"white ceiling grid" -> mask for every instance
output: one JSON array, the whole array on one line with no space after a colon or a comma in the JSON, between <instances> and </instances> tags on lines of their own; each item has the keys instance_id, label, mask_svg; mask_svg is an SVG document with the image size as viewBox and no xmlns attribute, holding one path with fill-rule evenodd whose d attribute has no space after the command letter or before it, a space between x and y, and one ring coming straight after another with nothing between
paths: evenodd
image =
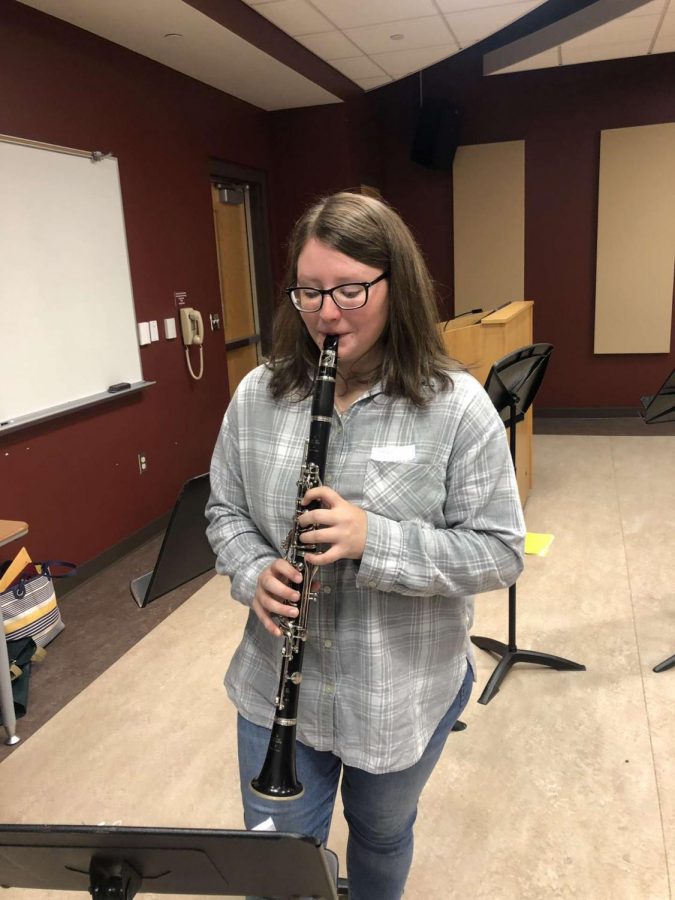
<instances>
[{"instance_id":1,"label":"white ceiling grid","mask_svg":"<svg viewBox=\"0 0 675 900\"><path fill-rule=\"evenodd\" d=\"M497 4L489 0L350 0L244 0L256 11L366 90L391 82L451 56L511 23L542 4L545 0L504 0Z\"/></svg>"},{"instance_id":2,"label":"white ceiling grid","mask_svg":"<svg viewBox=\"0 0 675 900\"><path fill-rule=\"evenodd\" d=\"M490 36L544 4L544 0L332 0L243 0L249 7L362 88L369 91L426 68ZM315 82L256 47L183 0L46 0L19 0L23 3L123 46L261 108L269 110L337 103L341 99ZM623 0L598 0L587 10L608 8L610 22L572 38L568 32L557 36L566 43L537 42L537 31L527 51L530 56L515 63L519 56L503 57L503 65L488 68L494 74L661 53L675 52L675 0L649 0L629 13L618 15L628 4Z\"/></svg>"}]
</instances>

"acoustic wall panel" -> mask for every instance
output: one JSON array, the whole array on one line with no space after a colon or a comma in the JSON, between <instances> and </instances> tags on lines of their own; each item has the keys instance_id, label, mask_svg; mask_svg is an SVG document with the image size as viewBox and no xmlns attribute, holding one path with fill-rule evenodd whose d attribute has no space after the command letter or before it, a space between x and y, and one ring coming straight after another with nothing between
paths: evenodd
<instances>
[{"instance_id":1,"label":"acoustic wall panel","mask_svg":"<svg viewBox=\"0 0 675 900\"><path fill-rule=\"evenodd\" d=\"M623 353L669 353L670 347L675 251L675 123L606 130L601 133L599 183L594 348L596 354Z\"/></svg>"},{"instance_id":2,"label":"acoustic wall panel","mask_svg":"<svg viewBox=\"0 0 675 900\"><path fill-rule=\"evenodd\" d=\"M525 146L523 141L515 141L458 147L453 166L454 284L455 315L477 308L493 309L507 302L522 300L524 296L524 204L525 182Z\"/></svg>"}]
</instances>

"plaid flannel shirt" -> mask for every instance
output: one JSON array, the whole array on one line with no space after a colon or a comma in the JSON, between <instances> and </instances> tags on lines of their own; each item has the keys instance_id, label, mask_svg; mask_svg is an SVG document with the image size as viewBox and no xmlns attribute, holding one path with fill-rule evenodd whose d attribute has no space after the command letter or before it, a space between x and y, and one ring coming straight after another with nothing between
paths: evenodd
<instances>
[{"instance_id":1,"label":"plaid flannel shirt","mask_svg":"<svg viewBox=\"0 0 675 900\"><path fill-rule=\"evenodd\" d=\"M324 482L367 513L367 541L361 561L343 560L320 568L321 589L309 617L298 712L298 739L318 750L334 752L345 763L377 774L404 769L416 762L454 698L473 659L468 631L473 617L473 594L512 585L521 571L525 526L503 423L481 385L467 372L452 372L453 388L439 393L421 410L402 398L386 397L378 384L343 413L334 412ZM216 571L230 577L232 597L250 607L261 570L282 554L281 546L294 521L297 486L309 432L311 399L274 401L268 392L269 372L262 366L245 376L227 410L213 455L207 533L217 556ZM267 633L251 610L242 641L232 659L225 680L227 691L241 714L255 724L271 727L280 669L281 640Z\"/></svg>"}]
</instances>

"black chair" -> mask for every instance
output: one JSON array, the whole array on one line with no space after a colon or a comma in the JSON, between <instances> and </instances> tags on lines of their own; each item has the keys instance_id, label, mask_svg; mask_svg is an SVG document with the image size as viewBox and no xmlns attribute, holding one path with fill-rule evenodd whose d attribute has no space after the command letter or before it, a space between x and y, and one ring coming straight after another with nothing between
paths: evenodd
<instances>
[{"instance_id":1,"label":"black chair","mask_svg":"<svg viewBox=\"0 0 675 900\"><path fill-rule=\"evenodd\" d=\"M662 423L675 421L675 370L673 370L667 378L657 393L651 396L641 398L641 407L640 412L646 424ZM675 654L655 666L652 671L659 673L675 666Z\"/></svg>"},{"instance_id":2,"label":"black chair","mask_svg":"<svg viewBox=\"0 0 675 900\"><path fill-rule=\"evenodd\" d=\"M524 417L531 405L543 379L553 348L551 344L539 343L517 349L493 364L484 387L509 431L510 451L515 469L516 462L516 426ZM562 670L585 670L586 666L563 658L530 650L518 649L516 641L516 584L509 586L508 645L487 637L472 636L471 641L481 649L499 656L500 660L477 702L485 705L498 693L501 683L513 665L520 662L536 664Z\"/></svg>"}]
</instances>

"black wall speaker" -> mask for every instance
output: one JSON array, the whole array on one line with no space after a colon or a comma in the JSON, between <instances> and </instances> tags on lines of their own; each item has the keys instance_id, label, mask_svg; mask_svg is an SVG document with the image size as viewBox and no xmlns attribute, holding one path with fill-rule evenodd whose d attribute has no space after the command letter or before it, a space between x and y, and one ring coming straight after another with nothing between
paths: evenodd
<instances>
[{"instance_id":1,"label":"black wall speaker","mask_svg":"<svg viewBox=\"0 0 675 900\"><path fill-rule=\"evenodd\" d=\"M418 119L411 150L411 161L432 169L451 170L454 157L460 141L460 118L458 109L448 100L429 100L424 102L419 110Z\"/></svg>"}]
</instances>

